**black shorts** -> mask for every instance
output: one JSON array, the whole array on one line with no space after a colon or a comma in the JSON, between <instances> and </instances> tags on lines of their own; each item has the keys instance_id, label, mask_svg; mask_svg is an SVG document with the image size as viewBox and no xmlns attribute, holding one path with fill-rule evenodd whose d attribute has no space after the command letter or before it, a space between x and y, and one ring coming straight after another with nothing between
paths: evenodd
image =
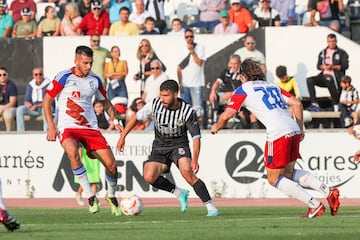
<instances>
[{"instance_id":1,"label":"black shorts","mask_svg":"<svg viewBox=\"0 0 360 240\"><path fill-rule=\"evenodd\" d=\"M148 160L146 161L149 162L156 162L166 164L168 168L166 172L164 173L169 173L171 165L173 162L178 168L178 159L183 158L181 157L186 157L191 159L191 152L189 146L178 146L176 147L172 147L165 149L158 149L152 150Z\"/></svg>"}]
</instances>

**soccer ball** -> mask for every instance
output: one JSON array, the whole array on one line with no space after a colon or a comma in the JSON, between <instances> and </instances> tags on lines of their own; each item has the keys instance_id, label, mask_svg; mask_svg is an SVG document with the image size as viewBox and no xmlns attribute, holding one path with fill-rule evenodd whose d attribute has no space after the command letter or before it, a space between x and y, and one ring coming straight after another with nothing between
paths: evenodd
<instances>
[{"instance_id":1,"label":"soccer ball","mask_svg":"<svg viewBox=\"0 0 360 240\"><path fill-rule=\"evenodd\" d=\"M124 215L131 216L139 215L142 211L143 207L143 205L142 201L140 197L134 194L135 195L128 196L121 199L120 206L121 210Z\"/></svg>"}]
</instances>

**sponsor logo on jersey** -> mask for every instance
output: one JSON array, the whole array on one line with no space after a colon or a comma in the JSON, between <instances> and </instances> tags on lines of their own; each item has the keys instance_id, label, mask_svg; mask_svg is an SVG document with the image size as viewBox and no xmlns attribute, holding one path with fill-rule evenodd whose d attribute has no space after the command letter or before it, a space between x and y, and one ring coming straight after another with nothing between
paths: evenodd
<instances>
[{"instance_id":1,"label":"sponsor logo on jersey","mask_svg":"<svg viewBox=\"0 0 360 240\"><path fill-rule=\"evenodd\" d=\"M72 100L73 99L79 100L80 98L80 91L73 91L71 95L72 96Z\"/></svg>"}]
</instances>

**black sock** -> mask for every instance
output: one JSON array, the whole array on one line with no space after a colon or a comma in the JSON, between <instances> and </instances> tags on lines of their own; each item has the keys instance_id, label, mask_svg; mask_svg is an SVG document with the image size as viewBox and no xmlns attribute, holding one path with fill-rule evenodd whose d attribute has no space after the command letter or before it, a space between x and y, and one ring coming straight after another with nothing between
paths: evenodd
<instances>
[{"instance_id":1,"label":"black sock","mask_svg":"<svg viewBox=\"0 0 360 240\"><path fill-rule=\"evenodd\" d=\"M206 186L202 180L200 178L193 186L193 188L196 193L202 201L203 202L205 203L212 199L211 198L208 191Z\"/></svg>"},{"instance_id":2,"label":"black sock","mask_svg":"<svg viewBox=\"0 0 360 240\"><path fill-rule=\"evenodd\" d=\"M172 183L167 179L162 176L159 176L156 180L152 185L153 186L161 190L167 191L171 193L175 190L175 185Z\"/></svg>"}]
</instances>

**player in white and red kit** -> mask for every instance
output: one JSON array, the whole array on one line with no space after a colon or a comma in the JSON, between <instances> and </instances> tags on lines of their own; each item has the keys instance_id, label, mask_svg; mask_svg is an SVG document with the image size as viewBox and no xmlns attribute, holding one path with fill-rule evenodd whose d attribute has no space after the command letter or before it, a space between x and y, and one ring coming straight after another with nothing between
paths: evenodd
<instances>
[{"instance_id":1,"label":"player in white and red kit","mask_svg":"<svg viewBox=\"0 0 360 240\"><path fill-rule=\"evenodd\" d=\"M82 164L78 149L81 143L86 148L88 157L99 159L106 168L106 180L108 184L108 190L105 199L110 204L112 214L117 216L121 214L120 208L115 195L117 184L118 173L115 158L109 146L99 130L96 116L93 108L92 101L93 97L102 101L109 114L111 120L117 122L116 128L120 131L122 129L115 117L115 113L114 108L106 96L106 92L99 77L90 71L93 61L93 52L88 46L77 46L75 53L75 67L58 73L47 89L47 92L43 102L46 120L48 124L47 141L55 141L57 136L68 157L73 171L89 200L89 212L94 213L99 212L99 205L98 200L92 191L87 177L86 170ZM57 97L57 102L56 121L54 121L51 109L52 101Z\"/></svg>"},{"instance_id":2,"label":"player in white and red kit","mask_svg":"<svg viewBox=\"0 0 360 240\"><path fill-rule=\"evenodd\" d=\"M303 187L311 188L320 192L327 198L331 211L331 215L336 215L340 205L338 189L330 189L315 176L311 173L302 169L294 169L295 161L301 157L299 150L300 141L304 139L303 124L303 110L302 103L295 97L273 84L266 82L259 63L251 59L247 59L242 64L240 70L240 78L243 83L240 87L235 90L226 109L219 118L218 123L212 126L211 133L214 134L224 127L229 119L239 111L241 107L245 107L257 117L266 127L267 139L264 152L265 165L267 173L268 182L275 187L288 196L299 200L308 205L309 209L304 218L313 218L321 215L325 212L325 208L323 204L311 196ZM291 106L294 110L294 116L295 120L288 114L287 105Z\"/></svg>"}]
</instances>

